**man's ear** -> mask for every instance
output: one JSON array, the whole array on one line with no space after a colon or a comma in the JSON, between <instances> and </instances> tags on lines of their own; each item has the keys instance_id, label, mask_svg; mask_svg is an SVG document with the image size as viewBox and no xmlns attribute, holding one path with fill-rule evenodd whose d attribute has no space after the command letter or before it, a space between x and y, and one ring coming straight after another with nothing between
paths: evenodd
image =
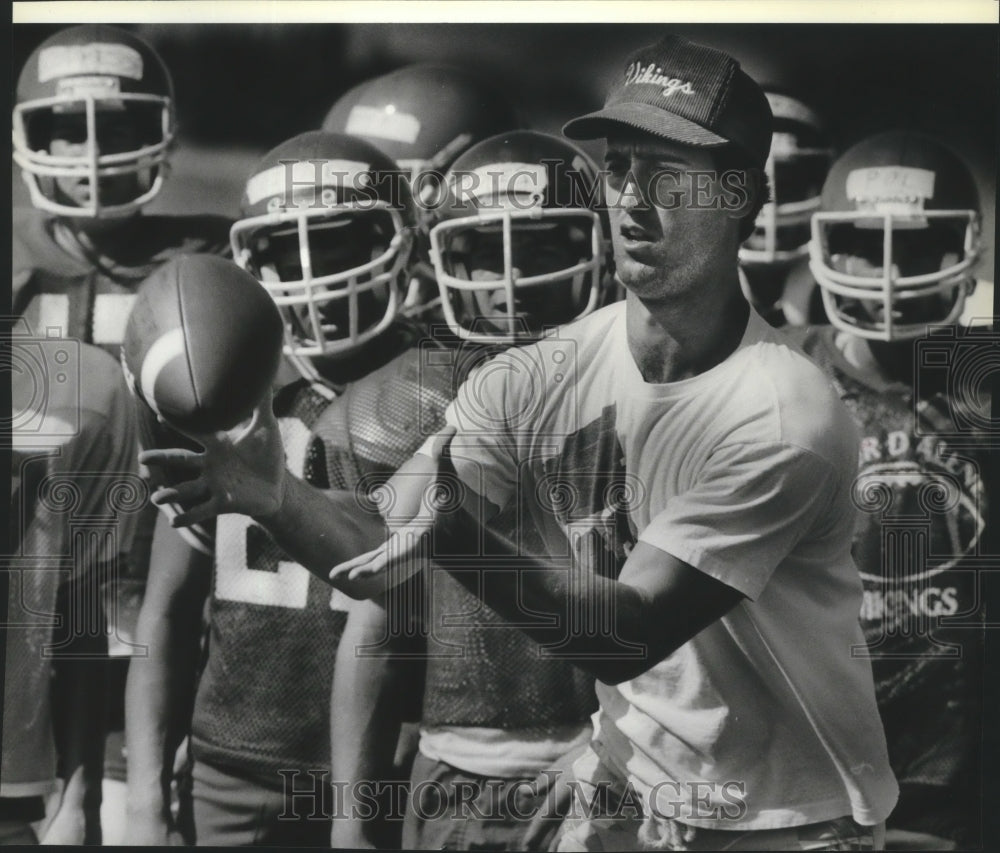
<instances>
[{"instance_id":1,"label":"man's ear","mask_svg":"<svg viewBox=\"0 0 1000 853\"><path fill-rule=\"evenodd\" d=\"M740 220L752 214L755 218L763 204L768 201L769 188L767 187L763 170L756 168L727 172L723 177L723 188L725 195L725 210L729 218Z\"/></svg>"}]
</instances>

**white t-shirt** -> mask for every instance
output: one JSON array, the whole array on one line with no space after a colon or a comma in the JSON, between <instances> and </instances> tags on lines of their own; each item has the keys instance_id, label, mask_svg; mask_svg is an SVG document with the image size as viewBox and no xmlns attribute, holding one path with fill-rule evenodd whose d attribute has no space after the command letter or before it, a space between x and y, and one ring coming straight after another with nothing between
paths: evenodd
<instances>
[{"instance_id":1,"label":"white t-shirt","mask_svg":"<svg viewBox=\"0 0 1000 853\"><path fill-rule=\"evenodd\" d=\"M623 558L639 538L738 590L746 597L736 608L645 673L617 686L597 685L601 708L593 720L600 751L663 816L717 829L762 829L808 823L850 814L863 825L883 821L899 793L889 765L868 660L851 652L865 647L858 616L863 586L850 552L855 515L851 492L857 464L857 435L852 420L819 370L753 312L739 348L721 364L693 378L666 384L645 383L627 346L624 303L615 303L531 346L507 351L469 378L448 410L447 420L459 429L450 449L461 480L501 509L518 496L557 571Z\"/></svg>"}]
</instances>

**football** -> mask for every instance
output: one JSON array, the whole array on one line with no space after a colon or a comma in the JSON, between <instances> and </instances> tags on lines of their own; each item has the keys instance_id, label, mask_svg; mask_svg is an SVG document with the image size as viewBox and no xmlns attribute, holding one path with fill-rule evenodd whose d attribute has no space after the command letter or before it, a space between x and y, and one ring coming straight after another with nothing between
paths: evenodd
<instances>
[{"instance_id":1,"label":"football","mask_svg":"<svg viewBox=\"0 0 1000 853\"><path fill-rule=\"evenodd\" d=\"M121 354L127 381L134 393L175 428L195 432L229 430L248 418L273 381L279 365L283 342L283 323L274 301L254 277L226 259L210 255L186 255L170 260L148 277L139 288L127 325Z\"/></svg>"}]
</instances>

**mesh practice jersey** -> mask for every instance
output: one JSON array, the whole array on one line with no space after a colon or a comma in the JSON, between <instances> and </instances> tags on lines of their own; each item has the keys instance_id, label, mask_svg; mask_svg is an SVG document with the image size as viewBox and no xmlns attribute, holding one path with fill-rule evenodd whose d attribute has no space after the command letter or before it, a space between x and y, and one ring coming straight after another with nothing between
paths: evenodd
<instances>
[{"instance_id":1,"label":"mesh practice jersey","mask_svg":"<svg viewBox=\"0 0 1000 853\"><path fill-rule=\"evenodd\" d=\"M345 600L324 582L287 557L264 529L245 516L223 515L217 521L215 537L215 574L211 601L209 649L196 700L192 729L192 748L197 759L252 775L263 783L281 787L278 770L329 768L329 702L336 648L346 622ZM290 471L320 488L369 491L384 483L443 422L443 411L452 394L453 379L450 366L429 364L421 347L410 347L393 360L335 393L322 384L293 383L276 396L275 402Z\"/></svg>"}]
</instances>

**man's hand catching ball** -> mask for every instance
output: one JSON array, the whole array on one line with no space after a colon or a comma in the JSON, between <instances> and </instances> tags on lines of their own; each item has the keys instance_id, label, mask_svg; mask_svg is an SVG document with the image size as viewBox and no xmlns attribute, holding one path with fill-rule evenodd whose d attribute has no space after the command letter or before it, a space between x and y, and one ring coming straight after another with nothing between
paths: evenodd
<instances>
[{"instance_id":1,"label":"man's hand catching ball","mask_svg":"<svg viewBox=\"0 0 1000 853\"><path fill-rule=\"evenodd\" d=\"M174 527L189 526L225 513L236 513L262 518L276 513L282 505L286 478L285 461L279 426L272 409L272 395L269 391L256 407L250 420L227 431L200 433L184 431L186 435L206 448L201 452L177 448L147 450L139 454L139 461L146 465L163 469L175 485L160 488L151 497L156 505L172 504L184 510L171 519Z\"/></svg>"},{"instance_id":2,"label":"man's hand catching ball","mask_svg":"<svg viewBox=\"0 0 1000 853\"><path fill-rule=\"evenodd\" d=\"M453 478L454 470L446 450L456 430L449 425L437 434L429 457L423 457L420 472L409 466L404 476L393 478L383 487L393 494L392 504L407 508L403 517L385 519L392 534L381 546L335 566L328 576L333 585L365 590L365 596L390 589L402 583L426 567L432 560L433 531L438 520L438 492L441 488L442 469Z\"/></svg>"}]
</instances>

